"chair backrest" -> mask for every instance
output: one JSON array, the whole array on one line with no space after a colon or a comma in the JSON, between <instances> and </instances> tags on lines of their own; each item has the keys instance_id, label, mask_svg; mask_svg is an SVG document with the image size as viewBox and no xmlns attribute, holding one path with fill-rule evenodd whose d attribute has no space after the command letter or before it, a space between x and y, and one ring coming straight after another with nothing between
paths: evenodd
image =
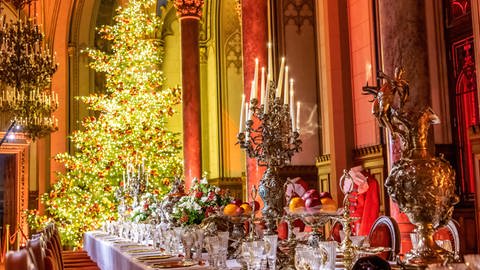
<instances>
[{"instance_id":1,"label":"chair backrest","mask_svg":"<svg viewBox=\"0 0 480 270\"><path fill-rule=\"evenodd\" d=\"M31 270L35 269L35 266L31 259L31 257L27 249L20 249L22 250L15 251L11 251L7 252L6 257L5 265L5 269L20 270Z\"/></svg>"},{"instance_id":2,"label":"chair backrest","mask_svg":"<svg viewBox=\"0 0 480 270\"><path fill-rule=\"evenodd\" d=\"M393 261L400 250L400 233L399 228L397 222L393 218L386 216L379 216L374 223L369 233L368 238L371 247L389 247L393 250L389 252L384 252L377 255L386 260Z\"/></svg>"},{"instance_id":3,"label":"chair backrest","mask_svg":"<svg viewBox=\"0 0 480 270\"><path fill-rule=\"evenodd\" d=\"M35 235L28 241L27 246L27 250L28 248L33 256L33 257L36 268L36 269L41 270L45 270L45 255L46 257L45 250L46 246L41 235Z\"/></svg>"},{"instance_id":4,"label":"chair backrest","mask_svg":"<svg viewBox=\"0 0 480 270\"><path fill-rule=\"evenodd\" d=\"M452 243L453 250L456 254L460 255L464 253L463 250L460 239L460 226L458 222L452 219L446 224L446 225L437 229L434 235L434 240L448 240Z\"/></svg>"}]
</instances>

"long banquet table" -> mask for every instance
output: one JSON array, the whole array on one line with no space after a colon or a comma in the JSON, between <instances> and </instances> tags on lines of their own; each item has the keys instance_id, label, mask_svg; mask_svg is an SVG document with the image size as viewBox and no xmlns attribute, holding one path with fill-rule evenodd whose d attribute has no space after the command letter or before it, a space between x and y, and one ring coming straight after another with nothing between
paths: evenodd
<instances>
[{"instance_id":1,"label":"long banquet table","mask_svg":"<svg viewBox=\"0 0 480 270\"><path fill-rule=\"evenodd\" d=\"M100 269L105 270L136 270L153 269L148 263L141 262L135 258L142 255L152 254L152 252L148 252L135 254L131 254L121 249L121 245L117 243L122 242L125 246L128 240L108 235L101 231L92 231L84 234L84 249L92 259L92 260L96 262ZM208 265L195 265L197 266L173 268L177 270L181 269L190 270L199 270L208 269ZM234 260L227 261L227 265L231 270L241 269L240 265ZM157 262L171 260L181 260L180 256L156 261Z\"/></svg>"}]
</instances>

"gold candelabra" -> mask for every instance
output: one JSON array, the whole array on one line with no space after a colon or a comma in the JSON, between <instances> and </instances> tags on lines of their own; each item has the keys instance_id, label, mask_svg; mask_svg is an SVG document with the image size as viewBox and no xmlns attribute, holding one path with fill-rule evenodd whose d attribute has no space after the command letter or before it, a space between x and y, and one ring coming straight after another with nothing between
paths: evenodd
<instances>
[{"instance_id":1,"label":"gold candelabra","mask_svg":"<svg viewBox=\"0 0 480 270\"><path fill-rule=\"evenodd\" d=\"M44 42L44 36L36 23L36 19L26 16L22 20L20 12L25 5L30 5L35 0L13 0L12 4L17 8L18 19L7 21L5 14L0 19L0 79L2 92L0 96L0 110L12 114L15 122L19 125L26 136L34 140L49 134L58 129L58 119L51 115L58 107L58 95L50 90L51 78L58 66L48 47Z\"/></svg>"},{"instance_id":2,"label":"gold candelabra","mask_svg":"<svg viewBox=\"0 0 480 270\"><path fill-rule=\"evenodd\" d=\"M260 182L259 189L259 194L265 204L262 210L263 217L266 219L267 229L266 234L273 234L276 227L276 221L282 217L285 198L284 183L286 181L279 178L277 170L289 163L294 153L301 151L301 141L297 130L293 131L291 124L292 120L290 112L290 108L288 104L283 104L280 99L275 97L275 89L272 81L266 92L268 102L265 104L260 104L256 98L252 99L249 107L249 111L259 122L249 119L246 122L245 131L238 134L238 142L241 148L244 149L249 157L257 159L257 163L261 166L266 166L267 168ZM267 111L265 105L269 108Z\"/></svg>"}]
</instances>

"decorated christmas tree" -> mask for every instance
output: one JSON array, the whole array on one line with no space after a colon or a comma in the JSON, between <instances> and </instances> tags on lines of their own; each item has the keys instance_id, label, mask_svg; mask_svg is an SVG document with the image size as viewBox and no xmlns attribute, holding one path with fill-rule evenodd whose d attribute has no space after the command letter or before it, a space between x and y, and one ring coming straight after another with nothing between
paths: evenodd
<instances>
[{"instance_id":1,"label":"decorated christmas tree","mask_svg":"<svg viewBox=\"0 0 480 270\"><path fill-rule=\"evenodd\" d=\"M102 38L111 42L111 54L91 48L86 51L91 59L90 68L105 74L106 94L96 94L81 98L93 113L82 122L83 129L72 134L71 139L76 148L74 154L63 153L56 156L56 160L66 165L67 172L58 175L57 181L43 198L46 208L46 215L52 218L59 228L64 243L75 246L80 245L83 232L97 228L106 220L116 218L118 201L114 193L125 184L122 179L127 167L137 168L142 164L149 177L147 191L152 191L156 194L165 192L172 178L182 173L181 146L178 134L168 130L167 122L174 112L174 106L180 103L180 89L163 89L163 74L159 69L162 59L162 53L157 35L160 31L160 19L153 13L156 0L130 0L127 7L118 9L113 26L104 26L99 31Z\"/></svg>"}]
</instances>

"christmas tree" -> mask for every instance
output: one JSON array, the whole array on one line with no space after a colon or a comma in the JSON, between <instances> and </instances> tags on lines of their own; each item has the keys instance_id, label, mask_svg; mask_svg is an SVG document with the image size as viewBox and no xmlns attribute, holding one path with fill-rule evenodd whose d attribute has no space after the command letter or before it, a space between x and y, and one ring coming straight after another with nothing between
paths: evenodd
<instances>
[{"instance_id":1,"label":"christmas tree","mask_svg":"<svg viewBox=\"0 0 480 270\"><path fill-rule=\"evenodd\" d=\"M82 123L83 129L72 134L71 139L77 150L74 154L63 153L56 156L56 160L66 165L67 172L59 175L50 192L43 196L47 214L56 222L64 242L69 245L78 246L85 231L97 228L107 220L116 218L118 202L114 192L124 185L122 178L127 166L138 168L142 163L149 177L147 190L157 193L166 191L172 177L182 174L181 146L178 134L167 130L167 121L174 112L174 106L180 103L180 89L163 89L163 74L159 69L162 59L162 54L156 34L160 33L160 20L153 12L156 0L130 0L126 8L119 8L115 17L113 26L104 26L99 30L102 38L111 42L111 54L94 49L85 50L91 59L90 68L105 74L106 94L96 94L79 98L86 103L94 116L87 117Z\"/></svg>"}]
</instances>

